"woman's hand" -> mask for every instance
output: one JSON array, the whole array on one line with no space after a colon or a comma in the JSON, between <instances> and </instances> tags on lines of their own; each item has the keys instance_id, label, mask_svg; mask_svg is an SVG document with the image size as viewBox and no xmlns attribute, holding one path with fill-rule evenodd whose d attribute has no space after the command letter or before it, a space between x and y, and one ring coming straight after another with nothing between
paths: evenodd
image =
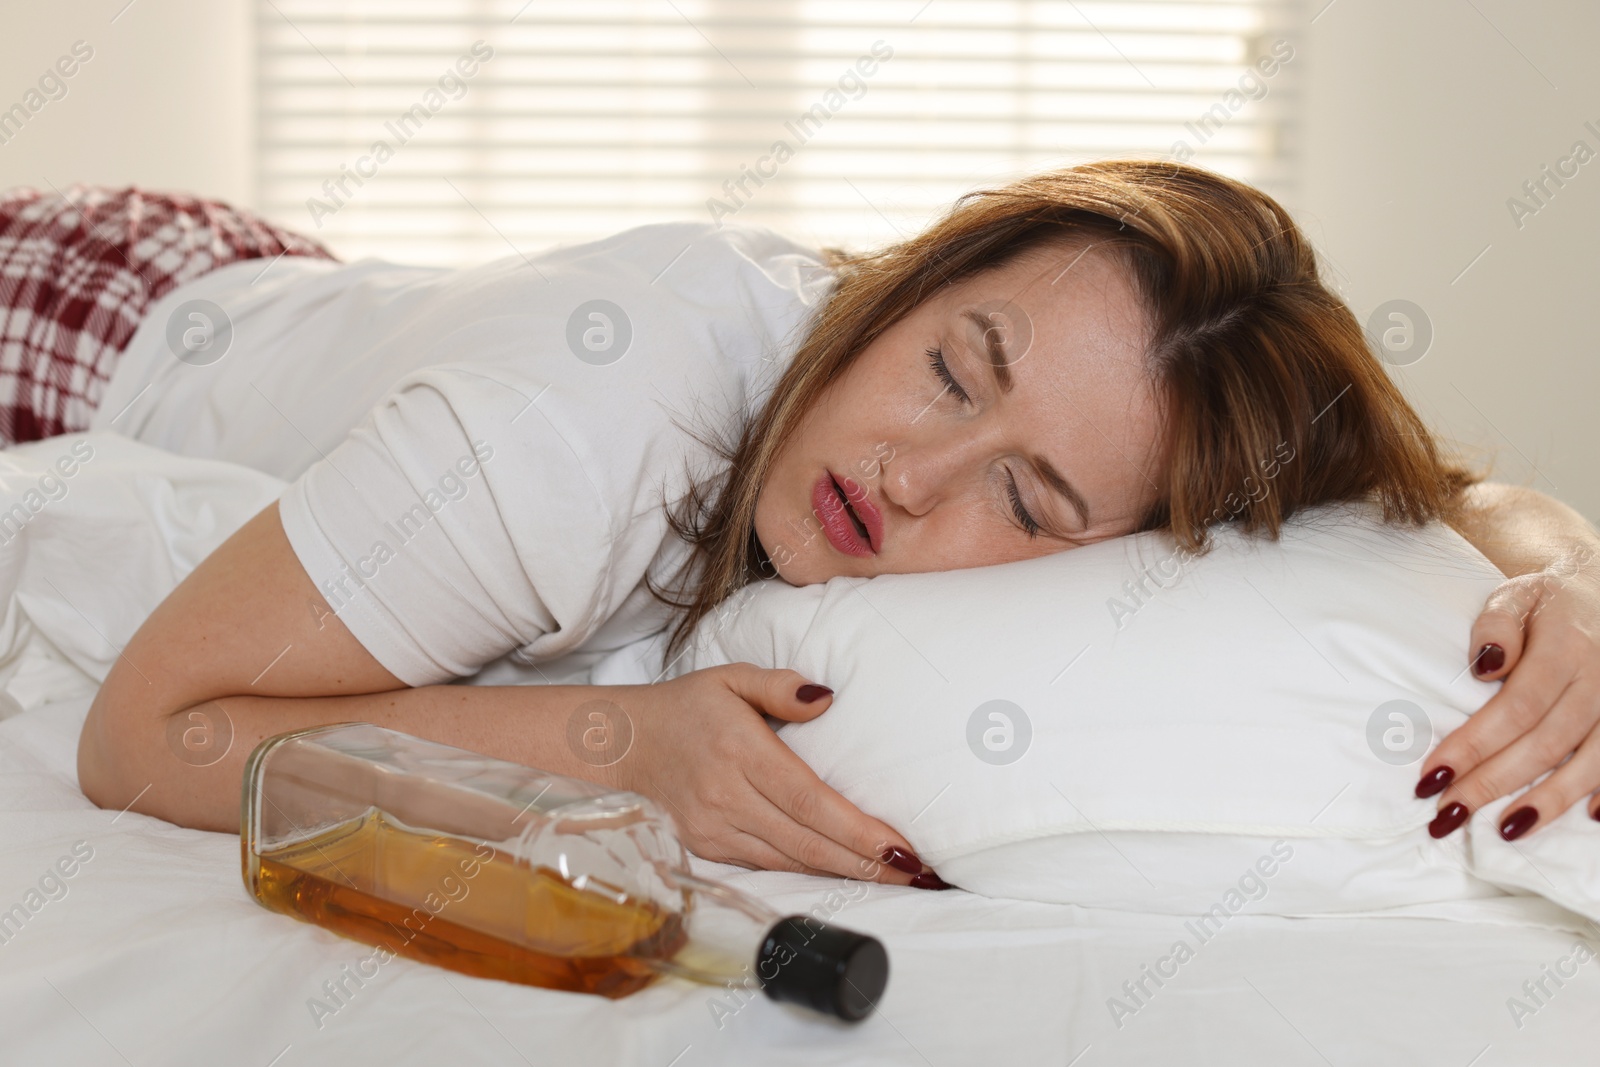
<instances>
[{"instance_id":1,"label":"woman's hand","mask_svg":"<svg viewBox=\"0 0 1600 1067\"><path fill-rule=\"evenodd\" d=\"M906 840L884 823L866 815L826 784L773 733L761 713L789 721L809 721L831 705L831 690L811 684L798 673L741 663L695 671L668 682L608 689L626 713L633 730L631 746L606 775L614 784L656 799L675 818L689 848L703 857L744 866L939 888L945 887L917 858Z\"/></svg>"},{"instance_id":2,"label":"woman's hand","mask_svg":"<svg viewBox=\"0 0 1600 1067\"><path fill-rule=\"evenodd\" d=\"M1600 788L1600 552L1580 546L1543 570L1510 579L1495 590L1472 629L1472 669L1480 679L1505 681L1500 691L1462 726L1446 737L1425 763L1417 796L1439 795L1439 814L1429 828L1435 838L1456 830L1476 809L1555 771L1513 804L1502 818L1500 832L1509 841L1542 826ZM1589 814L1600 820L1600 801L1589 799Z\"/></svg>"}]
</instances>

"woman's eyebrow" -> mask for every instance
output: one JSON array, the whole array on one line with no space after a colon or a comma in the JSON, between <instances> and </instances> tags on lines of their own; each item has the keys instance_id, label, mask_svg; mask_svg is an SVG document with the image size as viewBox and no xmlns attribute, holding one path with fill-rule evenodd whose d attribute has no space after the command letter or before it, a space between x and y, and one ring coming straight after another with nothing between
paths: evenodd
<instances>
[{"instance_id":1,"label":"woman's eyebrow","mask_svg":"<svg viewBox=\"0 0 1600 1067\"><path fill-rule=\"evenodd\" d=\"M1015 384L1009 370L1010 361L1005 345L1003 332L994 321L973 307L963 311L963 317L979 329L984 341L984 346L990 367L1002 392L1009 392ZM1086 529L1090 524L1089 511L1086 500L1066 478L1057 471L1047 458L1035 454L1029 459L1042 480L1065 499L1075 509Z\"/></svg>"},{"instance_id":2,"label":"woman's eyebrow","mask_svg":"<svg viewBox=\"0 0 1600 1067\"><path fill-rule=\"evenodd\" d=\"M1086 501L1067 479L1061 475L1045 457L1035 454L1029 459L1041 478L1053 489L1065 498L1078 513L1085 528L1090 527L1089 509Z\"/></svg>"},{"instance_id":3,"label":"woman's eyebrow","mask_svg":"<svg viewBox=\"0 0 1600 1067\"><path fill-rule=\"evenodd\" d=\"M1014 383L1009 370L1010 361L1005 346L1004 331L997 323L974 308L964 310L963 317L977 327L983 339L987 357L997 383L1002 392L1010 392Z\"/></svg>"}]
</instances>

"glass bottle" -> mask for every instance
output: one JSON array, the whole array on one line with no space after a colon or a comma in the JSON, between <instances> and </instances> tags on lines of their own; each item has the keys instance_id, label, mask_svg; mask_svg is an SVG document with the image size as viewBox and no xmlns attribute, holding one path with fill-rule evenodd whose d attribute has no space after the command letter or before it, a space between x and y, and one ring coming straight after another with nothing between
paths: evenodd
<instances>
[{"instance_id":1,"label":"glass bottle","mask_svg":"<svg viewBox=\"0 0 1600 1067\"><path fill-rule=\"evenodd\" d=\"M398 955L478 976L617 998L638 991L664 973L728 988L761 988L768 996L855 1022L873 1011L887 981L888 957L878 940L801 916L783 918L746 894L689 872L686 852L665 815L646 797L536 770L361 722L294 731L262 741L249 758L244 778L241 839L244 882L261 905Z\"/></svg>"}]
</instances>

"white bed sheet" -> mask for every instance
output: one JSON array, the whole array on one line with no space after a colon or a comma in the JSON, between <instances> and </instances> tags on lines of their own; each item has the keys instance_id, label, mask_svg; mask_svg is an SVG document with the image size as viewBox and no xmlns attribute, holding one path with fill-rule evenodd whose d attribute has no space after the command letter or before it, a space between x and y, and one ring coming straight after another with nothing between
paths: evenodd
<instances>
[{"instance_id":1,"label":"white bed sheet","mask_svg":"<svg viewBox=\"0 0 1600 1067\"><path fill-rule=\"evenodd\" d=\"M1544 974L1594 929L1543 898L1504 896L1382 917L1292 920L1240 913L1160 987L1136 1003L1122 990L1187 934L1180 918L854 884L834 920L884 939L893 971L880 1011L859 1026L841 1025L757 998L731 1011L723 993L669 979L621 1002L475 979L396 959L319 1024L308 1003L369 949L258 907L243 890L237 837L186 830L141 815L99 811L76 788L76 739L98 680L151 606L219 541L282 489L274 478L227 464L165 456L107 435L91 435L96 457L0 548L0 990L0 1065L122 1065L599 1064L681 1067L709 1064L1284 1064L1578 1065L1600 1060L1600 960L1585 964L1558 989ZM829 905L845 883L700 864L787 912ZM19 498L69 443L64 437L4 454L0 506ZM94 854L15 930L3 921L75 845ZM1552 995L1530 1002L1523 984L1543 979ZM1116 1020L1107 1003L1115 996L1138 1011ZM1528 1006L1514 1019L1511 997Z\"/></svg>"},{"instance_id":2,"label":"white bed sheet","mask_svg":"<svg viewBox=\"0 0 1600 1067\"><path fill-rule=\"evenodd\" d=\"M385 966L319 1027L307 1002L368 952L359 945L259 908L242 888L237 837L182 829L149 817L96 810L76 788L73 753L90 694L82 692L0 721L0 909L19 901L75 842L88 842L94 856L0 948L0 1064L270 1065L379 1063L696 1065L701 1064L1303 1064L1590 1064L1600 1043L1600 961L1591 961L1518 1025L1506 1003L1567 953L1584 927L1576 917L1537 897L1502 897L1437 909L1437 916L1296 920L1240 915L1198 951L1133 1014L1115 1022L1106 1002L1185 934L1178 919L855 884L836 920L884 939L893 965L881 1011L853 1028L755 998L736 1010L713 1010L718 992L669 979L618 1002L470 978L399 959ZM842 883L702 864L784 910L808 911Z\"/></svg>"}]
</instances>

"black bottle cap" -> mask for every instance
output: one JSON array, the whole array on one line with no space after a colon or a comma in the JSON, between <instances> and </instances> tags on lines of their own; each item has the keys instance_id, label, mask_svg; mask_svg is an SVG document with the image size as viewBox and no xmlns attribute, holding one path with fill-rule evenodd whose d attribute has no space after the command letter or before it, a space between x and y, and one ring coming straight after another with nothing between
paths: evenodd
<instances>
[{"instance_id":1,"label":"black bottle cap","mask_svg":"<svg viewBox=\"0 0 1600 1067\"><path fill-rule=\"evenodd\" d=\"M875 938L824 924L808 916L790 916L776 923L763 940L757 959L757 972L767 996L776 1001L795 1003L855 1023L873 1012L888 980L888 957L882 944Z\"/></svg>"}]
</instances>

